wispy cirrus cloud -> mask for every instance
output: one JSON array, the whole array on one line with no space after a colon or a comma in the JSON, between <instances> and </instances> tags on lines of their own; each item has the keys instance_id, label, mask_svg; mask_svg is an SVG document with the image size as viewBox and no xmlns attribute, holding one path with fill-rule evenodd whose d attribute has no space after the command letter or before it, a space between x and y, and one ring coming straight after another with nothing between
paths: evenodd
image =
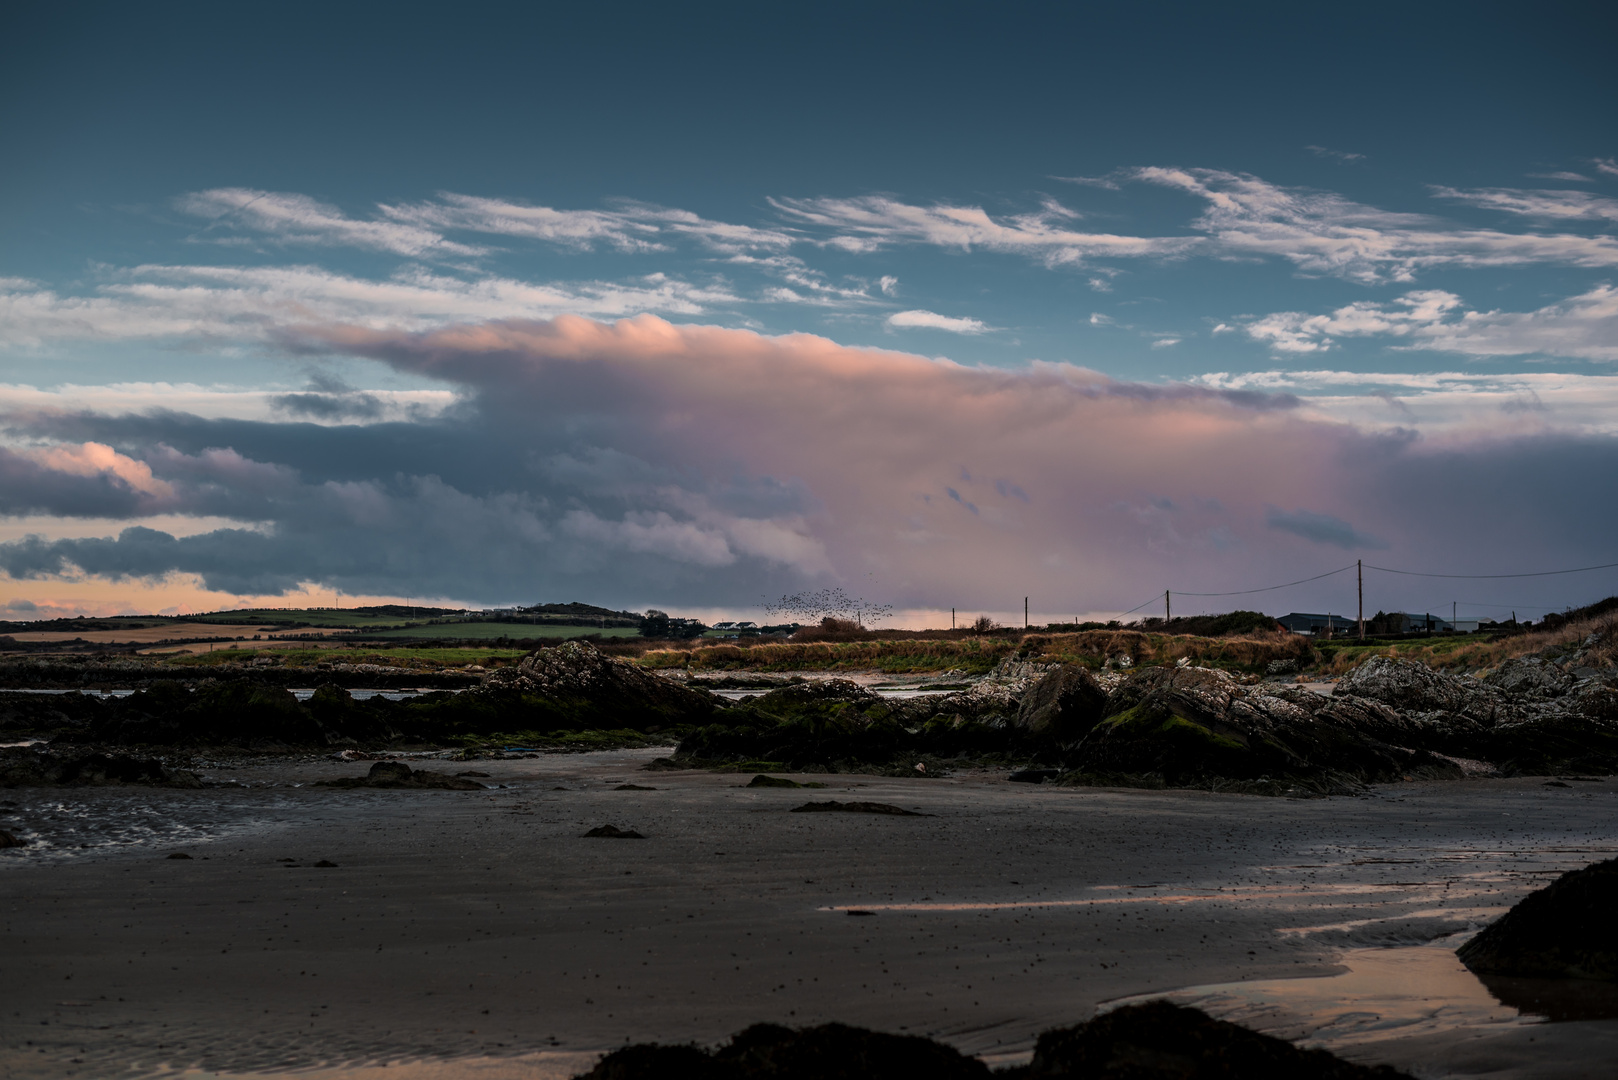
<instances>
[{"instance_id":1,"label":"wispy cirrus cloud","mask_svg":"<svg viewBox=\"0 0 1618 1080\"><path fill-rule=\"evenodd\" d=\"M938 330L959 334L977 335L985 332L990 328L980 320L967 317L950 317L926 310L917 309L897 312L889 316L885 321L890 328L905 329L917 328Z\"/></svg>"},{"instance_id":2,"label":"wispy cirrus cloud","mask_svg":"<svg viewBox=\"0 0 1618 1080\"><path fill-rule=\"evenodd\" d=\"M709 220L689 211L622 199L609 210L561 210L504 199L445 193L435 201L381 206L381 213L390 220L410 225L537 240L581 250L602 245L626 251L670 250L673 241L689 239L719 253L786 249L797 239L787 231Z\"/></svg>"},{"instance_id":3,"label":"wispy cirrus cloud","mask_svg":"<svg viewBox=\"0 0 1618 1080\"><path fill-rule=\"evenodd\" d=\"M769 202L789 220L802 227L819 231L821 243L854 252L868 252L899 244L923 244L969 251L978 250L1025 255L1051 266L1079 264L1090 258L1169 256L1182 254L1201 243L1197 237L1144 237L1078 230L1070 224L1080 216L1054 200L1046 199L1039 210L996 218L981 207L944 204L918 206L885 195L847 198L772 198Z\"/></svg>"},{"instance_id":4,"label":"wispy cirrus cloud","mask_svg":"<svg viewBox=\"0 0 1618 1080\"><path fill-rule=\"evenodd\" d=\"M1274 257L1288 260L1304 273L1339 276L1364 283L1412 280L1419 269L1431 267L1479 267L1554 264L1593 268L1618 267L1618 238L1570 234L1524 234L1461 228L1427 215L1392 212L1361 204L1336 194L1283 187L1250 175L1217 170L1149 167L1125 171L1134 180L1179 190L1205 201L1205 211L1192 225L1210 239L1209 253L1227 256Z\"/></svg>"},{"instance_id":5,"label":"wispy cirrus cloud","mask_svg":"<svg viewBox=\"0 0 1618 1080\"><path fill-rule=\"evenodd\" d=\"M1309 145L1304 147L1317 157L1348 163L1365 160L1367 155L1361 153L1340 151L1316 145Z\"/></svg>"},{"instance_id":6,"label":"wispy cirrus cloud","mask_svg":"<svg viewBox=\"0 0 1618 1080\"><path fill-rule=\"evenodd\" d=\"M1528 312L1478 311L1466 309L1459 295L1440 290L1412 291L1391 302L1357 302L1324 314L1280 312L1247 322L1247 334L1281 353L1313 353L1331 350L1341 338L1387 337L1406 347L1481 356L1543 355L1601 361L1618 361L1618 287L1603 285L1575 297Z\"/></svg>"},{"instance_id":7,"label":"wispy cirrus cloud","mask_svg":"<svg viewBox=\"0 0 1618 1080\"><path fill-rule=\"evenodd\" d=\"M1474 206L1531 218L1618 222L1618 199L1596 195L1590 192L1571 190L1534 190L1507 188L1464 189L1436 186L1432 189L1437 197L1453 200Z\"/></svg>"},{"instance_id":8,"label":"wispy cirrus cloud","mask_svg":"<svg viewBox=\"0 0 1618 1080\"><path fill-rule=\"evenodd\" d=\"M1592 268L1618 267L1618 237L1569 233L1518 233L1465 227L1433 215L1390 211L1353 201L1339 194L1278 185L1255 176L1214 169L1147 167L1121 170L1105 177L1061 177L1066 182L1116 190L1134 182L1176 189L1203 201L1203 212L1189 223L1192 235L1145 236L1085 230L1077 226L1082 214L1049 198L1037 210L994 216L980 206L943 203L919 205L882 195L841 198L774 198L769 201L787 220L821 244L859 253L910 244L1023 255L1051 267L1084 265L1115 258L1282 258L1305 274L1340 277L1366 284L1413 280L1421 269L1441 267L1474 268L1544 264ZM1446 188L1439 193L1547 219L1611 221L1612 201L1586 193L1462 192Z\"/></svg>"},{"instance_id":9,"label":"wispy cirrus cloud","mask_svg":"<svg viewBox=\"0 0 1618 1080\"><path fill-rule=\"evenodd\" d=\"M335 206L302 194L273 192L244 188L218 188L184 195L175 200L176 208L189 215L208 219L208 225L193 238L217 241L256 239L279 244L352 247L418 258L437 255L466 256L481 254L484 249L449 241L438 231L405 221L369 220L351 217Z\"/></svg>"},{"instance_id":10,"label":"wispy cirrus cloud","mask_svg":"<svg viewBox=\"0 0 1618 1080\"><path fill-rule=\"evenodd\" d=\"M174 201L180 212L209 220L195 239L360 248L418 258L487 255L488 247L450 240L446 234L457 231L543 243L576 251L604 248L627 252L671 251L678 241L689 240L717 253L786 249L795 239L788 231L709 220L689 211L620 199L608 209L561 209L506 199L444 192L433 200L377 205L371 218L352 217L339 208L306 195L241 188L218 188L187 194Z\"/></svg>"},{"instance_id":11,"label":"wispy cirrus cloud","mask_svg":"<svg viewBox=\"0 0 1618 1080\"><path fill-rule=\"evenodd\" d=\"M543 318L562 313L585 313L615 317L650 311L695 316L742 300L724 284L700 285L656 274L619 282L534 283L494 276L465 278L413 268L384 280L353 277L313 266L261 267L217 267L190 265L147 265L124 270L89 296L64 295L24 279L0 279L0 344L29 345L60 339L121 340L175 338L257 340L284 326L328 322L422 328L462 321L517 317Z\"/></svg>"}]
</instances>

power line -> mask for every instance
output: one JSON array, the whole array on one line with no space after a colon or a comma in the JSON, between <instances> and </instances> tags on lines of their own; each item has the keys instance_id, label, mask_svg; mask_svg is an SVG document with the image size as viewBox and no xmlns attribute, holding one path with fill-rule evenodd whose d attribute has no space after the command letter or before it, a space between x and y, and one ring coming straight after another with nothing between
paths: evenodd
<instances>
[{"instance_id":1,"label":"power line","mask_svg":"<svg viewBox=\"0 0 1618 1080\"><path fill-rule=\"evenodd\" d=\"M1154 595L1153 597L1144 603L1119 614L1119 618L1125 615L1131 614L1157 602L1158 597Z\"/></svg>"},{"instance_id":2,"label":"power line","mask_svg":"<svg viewBox=\"0 0 1618 1080\"><path fill-rule=\"evenodd\" d=\"M1468 575L1413 572L1367 565L1365 568L1406 576L1457 579L1499 579L1524 578L1562 575L1618 567L1618 562L1587 567L1564 570L1513 574Z\"/></svg>"},{"instance_id":3,"label":"power line","mask_svg":"<svg viewBox=\"0 0 1618 1080\"><path fill-rule=\"evenodd\" d=\"M1353 569L1354 565L1350 565L1312 577L1279 585L1252 589L1227 592L1191 592L1172 590L1176 595L1204 597L1243 595L1271 591L1317 580Z\"/></svg>"}]
</instances>

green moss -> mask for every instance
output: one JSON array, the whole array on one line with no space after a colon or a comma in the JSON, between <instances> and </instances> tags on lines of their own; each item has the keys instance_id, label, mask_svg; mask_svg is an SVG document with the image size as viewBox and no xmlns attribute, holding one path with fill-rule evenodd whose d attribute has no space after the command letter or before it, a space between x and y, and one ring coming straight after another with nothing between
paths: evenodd
<instances>
[{"instance_id":1,"label":"green moss","mask_svg":"<svg viewBox=\"0 0 1618 1080\"><path fill-rule=\"evenodd\" d=\"M1203 725L1177 716L1171 716L1159 726L1158 730L1165 735L1197 738L1224 749L1245 750L1244 744L1237 740L1214 732Z\"/></svg>"}]
</instances>

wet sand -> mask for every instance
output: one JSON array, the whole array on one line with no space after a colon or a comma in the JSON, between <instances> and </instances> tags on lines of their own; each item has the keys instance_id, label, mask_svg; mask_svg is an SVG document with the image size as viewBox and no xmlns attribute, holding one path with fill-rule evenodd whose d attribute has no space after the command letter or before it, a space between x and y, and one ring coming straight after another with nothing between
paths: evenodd
<instances>
[{"instance_id":1,"label":"wet sand","mask_svg":"<svg viewBox=\"0 0 1618 1080\"><path fill-rule=\"evenodd\" d=\"M1380 787L1367 797L1299 800L1188 793L1055 788L1006 783L1001 772L931 779L825 776L826 790L744 789L745 775L643 771L655 750L470 763L414 762L445 771L487 771L492 791L331 790L310 781L363 774L368 763L280 762L203 773L247 786L202 791L12 789L0 825L37 842L0 854L0 1072L19 1078L181 1072L196 1076L319 1068L305 1076L569 1076L624 1041L718 1041L751 1022L843 1022L937 1037L997 1064L1027 1055L1039 1030L1081 1021L1110 1000L1191 987L1336 975L1344 950L1421 944L1483 923L1553 876L1618 851L1618 782L1473 781ZM1511 1011L1478 1021L1471 1004L1447 1015L1441 1000L1423 1025L1385 1024L1339 1045L1347 1057L1417 1068L1422 1076L1590 1076L1618 1055L1618 1021L1525 1025ZM1270 1010L1238 1002L1248 1021L1337 1046L1318 1007ZM788 813L794 805L822 798L885 801L932 816ZM581 833L606 822L645 833L646 840L583 839Z\"/></svg>"}]
</instances>

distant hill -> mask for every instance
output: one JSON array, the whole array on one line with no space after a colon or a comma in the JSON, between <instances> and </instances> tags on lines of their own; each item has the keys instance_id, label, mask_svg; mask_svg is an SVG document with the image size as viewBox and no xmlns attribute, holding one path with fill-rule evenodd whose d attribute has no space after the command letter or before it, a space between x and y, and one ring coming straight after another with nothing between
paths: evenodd
<instances>
[{"instance_id":1,"label":"distant hill","mask_svg":"<svg viewBox=\"0 0 1618 1080\"><path fill-rule=\"evenodd\" d=\"M540 615L587 618L601 618L639 620L643 617L641 613L630 611L619 611L579 602L557 603L537 604L521 609L525 613Z\"/></svg>"}]
</instances>

